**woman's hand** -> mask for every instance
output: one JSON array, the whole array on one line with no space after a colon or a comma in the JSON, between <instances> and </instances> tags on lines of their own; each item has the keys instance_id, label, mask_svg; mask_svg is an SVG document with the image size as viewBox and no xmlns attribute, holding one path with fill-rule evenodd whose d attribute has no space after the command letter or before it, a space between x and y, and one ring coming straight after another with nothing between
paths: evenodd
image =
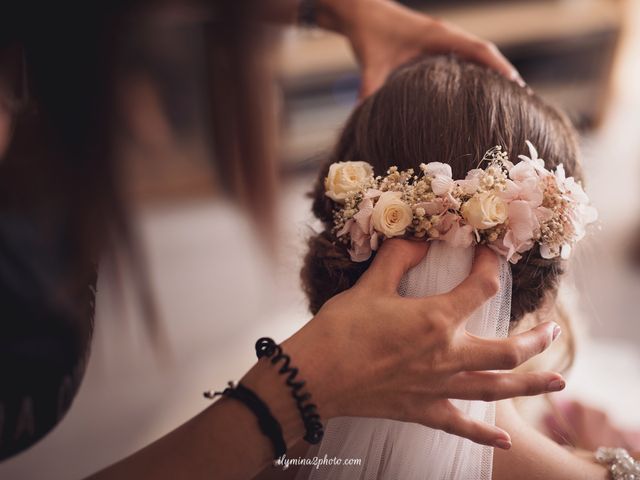
<instances>
[{"instance_id":1,"label":"woman's hand","mask_svg":"<svg viewBox=\"0 0 640 480\"><path fill-rule=\"evenodd\" d=\"M511 369L547 348L560 331L552 321L509 339L481 339L465 332L465 320L480 306L497 293L499 286L497 256L485 247L478 248L471 275L450 293L424 298L403 298L396 291L403 275L423 258L428 248L428 243L389 239L383 245L371 266L354 287L332 298L308 324L284 343L284 351L290 354L305 380L322 417L347 416L383 417L422 424L471 439L476 442L503 448L510 448L509 435L497 427L472 420L449 403L450 398L491 401L511 397L561 390L565 386L561 376L554 373L503 373L490 370Z\"/></svg>"},{"instance_id":2,"label":"woman's hand","mask_svg":"<svg viewBox=\"0 0 640 480\"><path fill-rule=\"evenodd\" d=\"M318 24L323 27L341 33L347 37L351 45L362 70L361 97L368 96L380 87L392 70L414 57L424 53L455 53L462 57L488 66L524 86L524 82L516 70L494 45L443 21L438 20L387 0L319 0L318 5Z\"/></svg>"},{"instance_id":3,"label":"woman's hand","mask_svg":"<svg viewBox=\"0 0 640 480\"><path fill-rule=\"evenodd\" d=\"M493 400L562 389L565 383L557 373L503 373L487 371L512 368L546 348L553 340L555 325L549 322L509 339L481 339L464 332L465 319L498 291L498 262L494 252L479 247L470 276L450 293L424 298L403 298L398 295L397 286L404 273L419 262L427 252L428 243L388 239L378 252L372 265L355 286L331 299L308 324L283 343L283 348L299 371L323 420L338 416L372 416L419 423L500 448L510 448L510 436L499 428L470 419L449 402L450 398ZM145 448L95 475L93 479L181 478L200 479L210 478L241 479L252 478L273 459L273 447L265 435L261 433L255 415L243 404L233 399L222 398L200 414ZM280 424L289 448L302 439L304 430L300 415L276 367L263 357L240 381L264 401Z\"/></svg>"}]
</instances>

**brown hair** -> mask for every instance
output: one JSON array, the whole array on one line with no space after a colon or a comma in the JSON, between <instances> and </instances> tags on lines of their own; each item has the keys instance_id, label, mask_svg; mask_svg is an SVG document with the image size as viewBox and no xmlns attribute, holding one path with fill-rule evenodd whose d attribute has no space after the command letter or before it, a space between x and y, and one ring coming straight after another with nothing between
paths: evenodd
<instances>
[{"instance_id":1,"label":"brown hair","mask_svg":"<svg viewBox=\"0 0 640 480\"><path fill-rule=\"evenodd\" d=\"M131 66L148 70L154 81L160 84L167 81L152 67L148 52L140 48L141 39L153 39L155 25L167 24L162 6L140 0L128 2L114 1L108 5L65 8L21 2L7 9L0 20L0 108L9 109L11 116L11 140L6 152L0 152L0 205L5 210L14 209L31 221L45 223L49 232L54 226L64 232L65 261L69 270L64 283L84 285L87 271L94 272L94 264L104 251L115 255L115 244L122 246L123 264L130 266L151 333L158 331L142 247L130 219L130 203L123 186L123 156L116 149L116 140L127 137L126 122L118 122L117 91L124 83L122 77ZM193 54L205 88L202 94L209 107L205 115L211 130L211 162L220 187L232 198L243 205L268 239L273 215L275 172L272 138L271 104L263 99L268 72L260 55L267 46L260 21L266 7L258 0L214 0L209 2L186 2L201 7L190 23L182 23L180 14L175 16L177 28L203 36L202 51ZM177 93L167 88L163 101L169 105ZM74 298L72 294L55 296Z\"/></svg>"},{"instance_id":2,"label":"brown hair","mask_svg":"<svg viewBox=\"0 0 640 480\"><path fill-rule=\"evenodd\" d=\"M449 56L433 56L421 58L396 70L378 92L365 100L356 108L347 122L332 154L321 170L313 192L313 213L323 224L323 230L311 237L302 272L303 287L308 297L311 311L315 314L329 298L353 285L371 262L355 263L350 260L345 246L336 242L331 233L332 221L332 203L324 194L324 181L330 164L337 161L362 160L371 164L376 174L383 174L394 164L400 169L415 168L422 162L439 161L451 165L454 178L463 178L470 169L476 168L485 151L495 145L502 145L511 155L511 161L517 162L517 154L528 152L525 141L530 140L537 148L547 167L552 168L563 162L568 175L580 178L576 134L567 117L535 95L487 68ZM516 265L512 265L513 287L511 320L518 321L524 314L537 310L548 296L555 296L562 267L558 259L545 260L535 247Z\"/></svg>"}]
</instances>

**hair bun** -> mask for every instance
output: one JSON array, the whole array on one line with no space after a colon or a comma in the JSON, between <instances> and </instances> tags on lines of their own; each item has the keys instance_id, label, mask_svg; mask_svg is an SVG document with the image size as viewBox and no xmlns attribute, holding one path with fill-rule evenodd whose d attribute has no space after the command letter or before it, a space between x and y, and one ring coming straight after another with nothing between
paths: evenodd
<instances>
[{"instance_id":1,"label":"hair bun","mask_svg":"<svg viewBox=\"0 0 640 480\"><path fill-rule=\"evenodd\" d=\"M301 271L301 277L303 288L308 298L310 311L315 315L325 302L337 294L352 287L368 267L373 259L359 263L351 261L346 246L336 243L334 237L328 229L309 238L308 245L308 251L304 260L304 265Z\"/></svg>"},{"instance_id":2,"label":"hair bun","mask_svg":"<svg viewBox=\"0 0 640 480\"><path fill-rule=\"evenodd\" d=\"M525 315L533 312L542 306L546 298L556 295L560 277L563 272L562 261L557 258L551 259L545 259L540 256L539 249L535 248L521 261L516 264L511 265L512 271L512 294L511 321L518 321Z\"/></svg>"}]
</instances>

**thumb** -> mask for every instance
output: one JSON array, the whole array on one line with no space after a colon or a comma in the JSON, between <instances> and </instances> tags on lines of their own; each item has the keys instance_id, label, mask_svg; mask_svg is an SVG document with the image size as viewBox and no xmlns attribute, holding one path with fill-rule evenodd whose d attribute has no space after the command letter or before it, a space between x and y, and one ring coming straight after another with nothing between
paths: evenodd
<instances>
[{"instance_id":1,"label":"thumb","mask_svg":"<svg viewBox=\"0 0 640 480\"><path fill-rule=\"evenodd\" d=\"M407 271L418 264L426 255L429 247L429 243L425 241L413 241L398 239L391 239L383 242L371 265L361 277L357 283L366 288L378 292L395 293L402 277Z\"/></svg>"}]
</instances>

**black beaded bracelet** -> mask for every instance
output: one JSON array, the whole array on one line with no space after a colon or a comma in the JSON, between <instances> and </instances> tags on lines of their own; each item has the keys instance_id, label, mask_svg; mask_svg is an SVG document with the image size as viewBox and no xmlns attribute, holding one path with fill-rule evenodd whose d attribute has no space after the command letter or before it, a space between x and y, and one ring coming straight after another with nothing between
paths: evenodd
<instances>
[{"instance_id":1,"label":"black beaded bracelet","mask_svg":"<svg viewBox=\"0 0 640 480\"><path fill-rule=\"evenodd\" d=\"M240 383L235 386L229 381L229 387L221 392L216 392L208 391L203 393L205 397L211 399L219 395L235 399L243 403L253 412L257 419L261 432L270 439L274 450L274 459L281 458L286 452L286 443L284 439L282 429L280 424L275 418L266 404L251 390Z\"/></svg>"},{"instance_id":2,"label":"black beaded bracelet","mask_svg":"<svg viewBox=\"0 0 640 480\"><path fill-rule=\"evenodd\" d=\"M303 393L300 392L305 385L305 381L294 381L298 373L298 369L290 366L291 359L273 339L266 337L258 339L255 346L258 359L265 357L270 359L271 363L275 365L282 360L282 365L278 371L279 374L287 374L286 385L291 388L291 394L295 401L305 427L306 432L304 438L309 444L316 444L320 442L323 436L324 432L323 426L315 404L311 403L306 403L311 398L311 394L307 392Z\"/></svg>"}]
</instances>

